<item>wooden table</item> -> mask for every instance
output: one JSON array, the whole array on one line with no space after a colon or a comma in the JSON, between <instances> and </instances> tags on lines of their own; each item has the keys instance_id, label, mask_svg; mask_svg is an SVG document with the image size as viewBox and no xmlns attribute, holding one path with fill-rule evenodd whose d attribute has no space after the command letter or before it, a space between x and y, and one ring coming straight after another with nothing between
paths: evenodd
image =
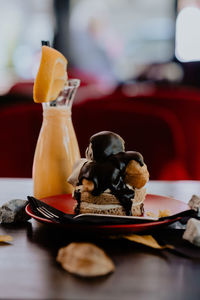
<instances>
[{"instance_id":1,"label":"wooden table","mask_svg":"<svg viewBox=\"0 0 200 300\"><path fill-rule=\"evenodd\" d=\"M74 235L68 231L55 228L50 228L33 220L29 220L25 225L17 226L6 226L0 225L0 234L10 234L14 239L11 245L0 245L0 299L82 299L86 300L95 299L146 299L150 300L161 299L177 300L191 299L193 300L200 299L200 260L188 258L176 254L168 250L156 250L131 242L124 240L113 240L100 237L84 237L82 233ZM65 271L57 264L55 259L59 248L66 245L72 241L84 241L94 242L105 250L115 263L116 269L114 273L105 277L90 279L82 279L69 274ZM164 195L173 196L176 198L187 202L193 193L200 195L200 182L194 181L161 182L151 181L148 185L148 192ZM11 199L18 198L26 199L26 196L32 194L32 181L29 179L0 179L0 205ZM182 235L182 231L178 230L177 236Z\"/></svg>"}]
</instances>

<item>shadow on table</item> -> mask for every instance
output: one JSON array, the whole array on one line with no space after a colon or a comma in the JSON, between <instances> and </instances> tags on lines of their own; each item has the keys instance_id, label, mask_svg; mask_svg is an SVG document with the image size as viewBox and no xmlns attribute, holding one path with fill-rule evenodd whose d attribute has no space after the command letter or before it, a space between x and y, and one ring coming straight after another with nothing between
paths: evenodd
<instances>
[{"instance_id":1,"label":"shadow on table","mask_svg":"<svg viewBox=\"0 0 200 300\"><path fill-rule=\"evenodd\" d=\"M104 249L109 254L113 256L126 255L126 256L131 255L134 253L138 253L154 255L158 256L166 260L167 259L166 252L170 252L177 255L187 258L200 259L200 253L199 248L191 244L182 238L184 230L171 228L170 226L160 229L156 229L149 231L138 233L144 235L152 235L160 245L172 245L175 249L166 249L160 250L151 248L144 245L133 242L123 239L123 235L116 235L114 240L110 235L98 235L80 231L81 232L72 232L65 229L38 223L34 221L17 224L1 224L1 228L4 230L4 234L7 234L16 236L24 231L27 236L29 241L37 245L41 248L48 249L49 254L54 257L56 256L59 248L67 246L70 242L91 242Z\"/></svg>"},{"instance_id":2,"label":"shadow on table","mask_svg":"<svg viewBox=\"0 0 200 300\"><path fill-rule=\"evenodd\" d=\"M70 242L89 242L93 243L102 248L109 254L113 256L126 255L132 255L139 252L145 254L149 254L159 256L164 259L167 259L164 251L161 251L156 249L150 248L140 244L134 243L124 239L120 236L116 239L111 238L109 235L105 236L105 235L88 234L87 232L70 232L63 228L59 228L51 226L44 224L35 224L35 220L32 224L32 230L28 230L27 233L29 241L49 250L53 256L56 256L59 248L67 246Z\"/></svg>"}]
</instances>

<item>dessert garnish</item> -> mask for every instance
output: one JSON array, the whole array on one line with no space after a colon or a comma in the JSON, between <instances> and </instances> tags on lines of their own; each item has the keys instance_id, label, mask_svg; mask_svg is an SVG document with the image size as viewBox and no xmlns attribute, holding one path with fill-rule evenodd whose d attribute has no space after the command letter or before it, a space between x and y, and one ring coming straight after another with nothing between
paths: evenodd
<instances>
[{"instance_id":1,"label":"dessert garnish","mask_svg":"<svg viewBox=\"0 0 200 300\"><path fill-rule=\"evenodd\" d=\"M85 277L90 277L101 276L106 275L114 271L115 267L112 261L104 251L104 250L91 243L76 243L74 242L65 247L59 249L58 254L56 259L62 266L65 270L69 272L78 276Z\"/></svg>"},{"instance_id":2,"label":"dessert garnish","mask_svg":"<svg viewBox=\"0 0 200 300\"><path fill-rule=\"evenodd\" d=\"M55 100L63 89L66 83L67 79L67 60L60 52L55 49L45 45L42 48L42 54L39 69L34 83L33 96L34 101L38 103L47 102Z\"/></svg>"},{"instance_id":3,"label":"dessert garnish","mask_svg":"<svg viewBox=\"0 0 200 300\"><path fill-rule=\"evenodd\" d=\"M86 150L86 158L77 162L71 175L68 179L68 182L74 186L74 196L77 201L77 205L74 211L78 214L83 213L96 213L105 214L130 215L139 216L143 214L143 203L146 193L146 189L143 188L149 178L149 174L145 163L141 154L135 151L125 151L124 141L118 134L108 131L102 131L92 136L88 147Z\"/></svg>"}]
</instances>

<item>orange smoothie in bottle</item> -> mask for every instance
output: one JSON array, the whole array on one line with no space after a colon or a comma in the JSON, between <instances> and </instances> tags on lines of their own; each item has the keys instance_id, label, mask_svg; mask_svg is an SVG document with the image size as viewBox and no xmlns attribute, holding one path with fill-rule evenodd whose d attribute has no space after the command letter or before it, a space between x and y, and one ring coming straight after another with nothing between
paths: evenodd
<instances>
[{"instance_id":1,"label":"orange smoothie in bottle","mask_svg":"<svg viewBox=\"0 0 200 300\"><path fill-rule=\"evenodd\" d=\"M80 158L79 149L71 118L71 109L67 105L57 106L52 106L48 103L43 103L43 122L37 144L34 159L33 168L34 196L37 198L42 198L48 196L68 193L72 193L72 187L67 181L67 179L71 173L73 164Z\"/></svg>"},{"instance_id":2,"label":"orange smoothie in bottle","mask_svg":"<svg viewBox=\"0 0 200 300\"><path fill-rule=\"evenodd\" d=\"M43 121L36 147L33 164L33 174L34 196L39 199L50 196L55 195L70 193L72 192L72 186L66 181L72 171L72 168L76 160L80 159L80 154L78 144L72 122L71 115L71 109L75 93L80 84L80 80L74 79L67 81L67 72L66 74L67 61L63 55L55 49L46 46L42 46L42 56L40 66L34 85L34 101L38 103L42 103L43 109Z\"/></svg>"}]
</instances>

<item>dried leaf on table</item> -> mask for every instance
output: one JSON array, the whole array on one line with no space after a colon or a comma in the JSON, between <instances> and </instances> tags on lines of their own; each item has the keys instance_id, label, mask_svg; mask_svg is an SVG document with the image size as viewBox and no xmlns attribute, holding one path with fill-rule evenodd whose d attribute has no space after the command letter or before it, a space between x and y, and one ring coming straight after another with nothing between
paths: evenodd
<instances>
[{"instance_id":1,"label":"dried leaf on table","mask_svg":"<svg viewBox=\"0 0 200 300\"><path fill-rule=\"evenodd\" d=\"M14 239L9 235L0 235L0 243L7 243L12 241Z\"/></svg>"},{"instance_id":2,"label":"dried leaf on table","mask_svg":"<svg viewBox=\"0 0 200 300\"><path fill-rule=\"evenodd\" d=\"M58 252L57 258L56 260L61 264L63 268L69 272L79 276L85 277L89 277L100 276L108 274L114 271L115 267L112 261L102 249L91 243L76 243L74 242L65 247L61 248Z\"/></svg>"},{"instance_id":3,"label":"dried leaf on table","mask_svg":"<svg viewBox=\"0 0 200 300\"><path fill-rule=\"evenodd\" d=\"M145 245L156 249L164 249L168 248L173 249L173 246L171 245L159 245L157 241L152 237L154 236L148 235L140 235L133 234L129 235L126 235L120 236L128 240Z\"/></svg>"}]
</instances>

